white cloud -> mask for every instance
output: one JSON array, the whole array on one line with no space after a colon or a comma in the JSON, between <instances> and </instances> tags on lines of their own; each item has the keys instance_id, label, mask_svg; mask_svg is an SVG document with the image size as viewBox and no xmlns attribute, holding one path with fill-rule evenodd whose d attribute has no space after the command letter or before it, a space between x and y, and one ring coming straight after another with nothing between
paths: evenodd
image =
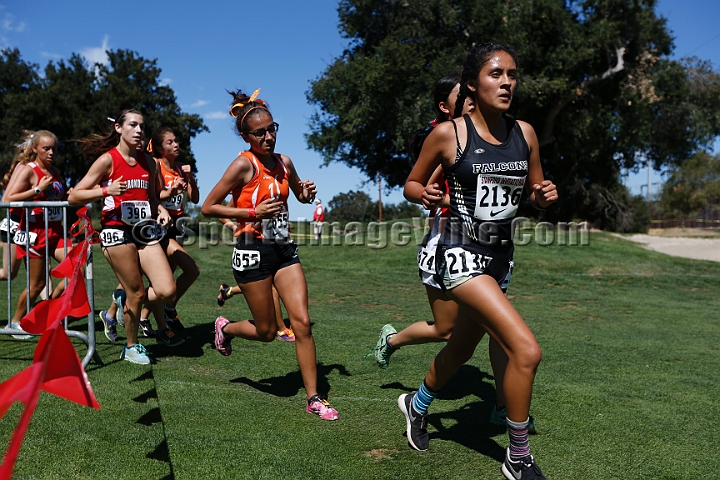
<instances>
[{"instance_id":1,"label":"white cloud","mask_svg":"<svg viewBox=\"0 0 720 480\"><path fill-rule=\"evenodd\" d=\"M161 86L167 86L174 81L170 78L162 78L164 79L160 79L159 84Z\"/></svg>"},{"instance_id":2,"label":"white cloud","mask_svg":"<svg viewBox=\"0 0 720 480\"><path fill-rule=\"evenodd\" d=\"M228 115L230 115L226 112L222 111L212 111L214 112L209 112L203 115L204 118L209 120L216 119L227 119Z\"/></svg>"},{"instance_id":3,"label":"white cloud","mask_svg":"<svg viewBox=\"0 0 720 480\"><path fill-rule=\"evenodd\" d=\"M86 60L92 64L96 63L101 64L106 64L108 61L108 59L106 51L109 49L108 44L109 37L106 35L103 39L102 46L98 47L89 47L81 50L80 53Z\"/></svg>"},{"instance_id":4,"label":"white cloud","mask_svg":"<svg viewBox=\"0 0 720 480\"><path fill-rule=\"evenodd\" d=\"M47 58L56 59L61 59L63 58L62 55L43 51L39 53L41 54L40 55Z\"/></svg>"},{"instance_id":5,"label":"white cloud","mask_svg":"<svg viewBox=\"0 0 720 480\"><path fill-rule=\"evenodd\" d=\"M25 22L16 23L14 15L7 13L5 13L0 20L0 29L4 32L23 32L26 26Z\"/></svg>"},{"instance_id":6,"label":"white cloud","mask_svg":"<svg viewBox=\"0 0 720 480\"><path fill-rule=\"evenodd\" d=\"M208 104L209 102L205 100L199 100L191 104L191 108L198 107L200 107Z\"/></svg>"}]
</instances>

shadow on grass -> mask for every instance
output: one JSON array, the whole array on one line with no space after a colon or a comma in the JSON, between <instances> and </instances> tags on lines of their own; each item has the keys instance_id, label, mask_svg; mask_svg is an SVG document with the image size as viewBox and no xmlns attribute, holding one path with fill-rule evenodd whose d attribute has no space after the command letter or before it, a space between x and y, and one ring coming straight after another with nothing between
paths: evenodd
<instances>
[{"instance_id":1,"label":"shadow on grass","mask_svg":"<svg viewBox=\"0 0 720 480\"><path fill-rule=\"evenodd\" d=\"M196 358L204 355L204 347L209 344L213 345L214 323L206 323L187 327L178 334L185 338L184 343L174 347L158 344L153 338L151 343L146 345L146 349L154 358L159 359L170 356L175 357Z\"/></svg>"},{"instance_id":2,"label":"shadow on grass","mask_svg":"<svg viewBox=\"0 0 720 480\"><path fill-rule=\"evenodd\" d=\"M304 388L300 371L298 370L279 377L273 377L256 381L243 376L229 381L232 383L242 383L268 394L279 397L292 397L297 395L300 390ZM343 365L338 364L326 365L318 363L317 367L318 383L318 391L322 394L328 394L331 388L327 377L333 370L337 370L340 375L352 376Z\"/></svg>"},{"instance_id":3,"label":"shadow on grass","mask_svg":"<svg viewBox=\"0 0 720 480\"><path fill-rule=\"evenodd\" d=\"M169 474L159 480L174 480L175 478L173 466L167 441L165 434L164 422L160 406L153 406L138 419L136 423L147 426L151 426L155 424L162 424L162 428L163 438L157 446L151 451L146 454L146 458L166 463L169 469ZM153 399L157 401L158 397L155 385L154 371L148 370L130 381L130 383L145 381L151 381L152 383L149 389L144 393L139 395L132 399L134 402L147 404L149 400Z\"/></svg>"},{"instance_id":4,"label":"shadow on grass","mask_svg":"<svg viewBox=\"0 0 720 480\"><path fill-rule=\"evenodd\" d=\"M436 397L436 401L448 400L453 401L461 400L470 397L477 397L481 401L472 401L453 411L428 414L428 423L438 431L429 434L430 440L437 439L455 442L488 457L492 458L500 462L504 461L505 449L491 438L506 431L505 427L497 426L490 422L490 416L496 401L496 393L492 376L476 367L469 365L462 365L454 376ZM418 388L409 388L398 382L381 385L382 389L394 389L406 392L413 392Z\"/></svg>"}]
</instances>

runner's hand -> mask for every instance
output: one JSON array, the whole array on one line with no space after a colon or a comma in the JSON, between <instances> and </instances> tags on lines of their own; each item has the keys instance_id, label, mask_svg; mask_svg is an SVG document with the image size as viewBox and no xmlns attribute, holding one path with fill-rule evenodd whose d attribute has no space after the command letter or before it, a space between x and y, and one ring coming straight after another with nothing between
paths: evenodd
<instances>
[{"instance_id":1,"label":"runner's hand","mask_svg":"<svg viewBox=\"0 0 720 480\"><path fill-rule=\"evenodd\" d=\"M255 207L255 218L276 218L280 213L282 211L283 203L282 201L277 200L277 197L273 197L262 201Z\"/></svg>"},{"instance_id":2,"label":"runner's hand","mask_svg":"<svg viewBox=\"0 0 720 480\"><path fill-rule=\"evenodd\" d=\"M427 210L431 210L440 207L444 198L444 193L440 189L438 183L434 183L426 186L423 190L421 194L421 200L423 207Z\"/></svg>"},{"instance_id":3,"label":"runner's hand","mask_svg":"<svg viewBox=\"0 0 720 480\"><path fill-rule=\"evenodd\" d=\"M108 194L112 196L116 196L121 195L127 191L127 183L122 180L122 175L117 180L108 185L107 190Z\"/></svg>"},{"instance_id":4,"label":"runner's hand","mask_svg":"<svg viewBox=\"0 0 720 480\"><path fill-rule=\"evenodd\" d=\"M37 187L41 189L40 190L44 191L51 186L54 180L52 176L48 175L44 175L39 181L37 185Z\"/></svg>"},{"instance_id":5,"label":"runner's hand","mask_svg":"<svg viewBox=\"0 0 720 480\"><path fill-rule=\"evenodd\" d=\"M548 180L545 180L539 184L534 184L533 189L535 196L535 203L539 208L544 209L548 207L551 204L558 200L557 186L552 181Z\"/></svg>"}]
</instances>

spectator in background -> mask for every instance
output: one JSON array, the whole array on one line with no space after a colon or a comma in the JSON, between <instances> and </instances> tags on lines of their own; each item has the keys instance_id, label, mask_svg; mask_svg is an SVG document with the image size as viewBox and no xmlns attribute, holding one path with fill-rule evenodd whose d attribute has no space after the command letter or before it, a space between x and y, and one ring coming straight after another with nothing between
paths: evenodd
<instances>
[{"instance_id":1,"label":"spectator in background","mask_svg":"<svg viewBox=\"0 0 720 480\"><path fill-rule=\"evenodd\" d=\"M318 241L321 237L322 231L322 227L324 220L325 215L324 212L324 208L321 203L321 199L315 199L316 208L313 215L313 219L315 238Z\"/></svg>"}]
</instances>

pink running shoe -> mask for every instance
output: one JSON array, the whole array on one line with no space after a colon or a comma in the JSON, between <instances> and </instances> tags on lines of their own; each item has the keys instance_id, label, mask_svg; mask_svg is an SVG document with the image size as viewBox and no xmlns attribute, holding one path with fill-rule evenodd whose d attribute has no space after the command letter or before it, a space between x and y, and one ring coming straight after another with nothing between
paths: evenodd
<instances>
[{"instance_id":1,"label":"pink running shoe","mask_svg":"<svg viewBox=\"0 0 720 480\"><path fill-rule=\"evenodd\" d=\"M309 413L318 415L321 419L330 421L339 419L338 412L332 407L326 399L320 397L317 393L307 401L306 411Z\"/></svg>"},{"instance_id":2,"label":"pink running shoe","mask_svg":"<svg viewBox=\"0 0 720 480\"><path fill-rule=\"evenodd\" d=\"M229 320L221 316L216 319L215 324L215 336L214 343L217 350L220 354L224 356L228 356L232 353L231 338L225 336L222 330L226 325L230 323Z\"/></svg>"},{"instance_id":3,"label":"pink running shoe","mask_svg":"<svg viewBox=\"0 0 720 480\"><path fill-rule=\"evenodd\" d=\"M293 331L291 327L285 329L281 331L278 331L276 335L277 339L287 342L295 342L295 336Z\"/></svg>"}]
</instances>

